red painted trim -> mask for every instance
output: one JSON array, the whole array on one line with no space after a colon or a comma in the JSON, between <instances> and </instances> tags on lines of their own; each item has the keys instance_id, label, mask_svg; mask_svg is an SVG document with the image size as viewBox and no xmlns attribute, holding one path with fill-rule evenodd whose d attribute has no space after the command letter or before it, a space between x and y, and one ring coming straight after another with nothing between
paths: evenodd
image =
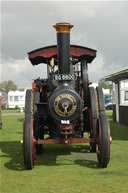
<instances>
[{"instance_id":1,"label":"red painted trim","mask_svg":"<svg viewBox=\"0 0 128 193\"><path fill-rule=\"evenodd\" d=\"M61 142L63 141L59 138L58 139L54 139L42 140L36 140L35 143L38 144L65 144ZM71 141L71 143L75 144L80 143L90 143L95 141L92 139L85 139L73 138Z\"/></svg>"},{"instance_id":2,"label":"red painted trim","mask_svg":"<svg viewBox=\"0 0 128 193\"><path fill-rule=\"evenodd\" d=\"M46 58L50 58L55 55L57 55L57 47L49 47L47 48L48 47L44 48L30 52L29 54L28 52L29 58L29 59L36 58L34 57L40 56ZM96 51L94 50L92 50L88 48L77 46L79 47L73 46L75 47L70 47L70 53L72 56L79 57L83 55L86 55L94 57L96 56Z\"/></svg>"},{"instance_id":3,"label":"red painted trim","mask_svg":"<svg viewBox=\"0 0 128 193\"><path fill-rule=\"evenodd\" d=\"M33 118L31 125L31 140L33 141L31 141L32 155L33 165L37 164L36 163L36 158L35 147L35 143L34 130L34 120Z\"/></svg>"},{"instance_id":4,"label":"red painted trim","mask_svg":"<svg viewBox=\"0 0 128 193\"><path fill-rule=\"evenodd\" d=\"M37 88L36 86L35 88L35 84L37 83L33 82L32 83L32 91L36 90L34 89Z\"/></svg>"},{"instance_id":5,"label":"red painted trim","mask_svg":"<svg viewBox=\"0 0 128 193\"><path fill-rule=\"evenodd\" d=\"M43 92L43 88L40 88L40 93Z\"/></svg>"},{"instance_id":6,"label":"red painted trim","mask_svg":"<svg viewBox=\"0 0 128 193\"><path fill-rule=\"evenodd\" d=\"M110 159L110 155L111 149L111 145L110 136L111 138L110 134L110 130L109 121L107 117L107 121L108 131L108 137L109 135L108 139L109 149L108 155L109 153L109 161Z\"/></svg>"}]
</instances>

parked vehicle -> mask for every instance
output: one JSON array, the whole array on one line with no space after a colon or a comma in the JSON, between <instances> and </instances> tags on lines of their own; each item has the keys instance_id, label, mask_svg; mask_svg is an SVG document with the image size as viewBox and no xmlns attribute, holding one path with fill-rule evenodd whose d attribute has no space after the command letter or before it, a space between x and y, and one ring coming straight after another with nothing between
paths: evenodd
<instances>
[{"instance_id":1,"label":"parked vehicle","mask_svg":"<svg viewBox=\"0 0 128 193\"><path fill-rule=\"evenodd\" d=\"M5 109L8 108L8 102L2 94L0 97L1 109Z\"/></svg>"},{"instance_id":2,"label":"parked vehicle","mask_svg":"<svg viewBox=\"0 0 128 193\"><path fill-rule=\"evenodd\" d=\"M26 90L25 111L25 119L23 125L23 141L24 159L24 163L27 169L32 169L36 162L36 154L43 153L43 144L62 144L66 146L78 143L90 143L90 152L96 152L99 165L102 168L106 168L110 159L110 136L109 123L105 112L104 103L104 99L102 89L98 87L95 89L91 87L88 78L88 64L91 63L96 56L97 51L86 47L75 45L70 45L70 31L73 26L68 23L58 23L53 26L57 32L57 45L50 46L41 48L28 53L28 57L33 66L42 63L42 65L47 64L48 74L47 79L36 78L32 84L32 89ZM88 133L88 138L84 138L84 133Z\"/></svg>"},{"instance_id":3,"label":"parked vehicle","mask_svg":"<svg viewBox=\"0 0 128 193\"><path fill-rule=\"evenodd\" d=\"M18 91L9 91L8 94L8 108L16 108L17 109L18 108L23 109L25 105L25 92L27 91L20 91L16 90Z\"/></svg>"},{"instance_id":4,"label":"parked vehicle","mask_svg":"<svg viewBox=\"0 0 128 193\"><path fill-rule=\"evenodd\" d=\"M105 104L105 108L111 110L112 110L112 105L111 96L109 95L104 95Z\"/></svg>"}]
</instances>

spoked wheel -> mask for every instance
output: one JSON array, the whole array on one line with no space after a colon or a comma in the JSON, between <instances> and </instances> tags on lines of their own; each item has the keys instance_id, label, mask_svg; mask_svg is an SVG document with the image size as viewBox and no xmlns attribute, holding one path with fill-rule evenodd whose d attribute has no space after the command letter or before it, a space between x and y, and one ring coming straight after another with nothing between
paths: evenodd
<instances>
[{"instance_id":1,"label":"spoked wheel","mask_svg":"<svg viewBox=\"0 0 128 193\"><path fill-rule=\"evenodd\" d=\"M100 113L99 125L98 132L97 148L97 156L99 164L102 168L106 168L108 163L109 163L110 157L110 135L108 123L107 118L104 112Z\"/></svg>"},{"instance_id":2,"label":"spoked wheel","mask_svg":"<svg viewBox=\"0 0 128 193\"><path fill-rule=\"evenodd\" d=\"M82 60L81 63L81 72L82 82L81 95L82 99L83 97L84 103L84 107L88 109L88 103L89 97L88 99L89 94L88 75L88 71L87 64L86 60ZM85 110L83 113L83 119L84 117L83 124L84 131L89 131L89 124L88 115L88 111Z\"/></svg>"},{"instance_id":3,"label":"spoked wheel","mask_svg":"<svg viewBox=\"0 0 128 193\"><path fill-rule=\"evenodd\" d=\"M36 139L36 140L41 139L43 139L43 134L41 130L40 132L40 120L38 115L37 108L36 104L40 102L40 93L38 91L34 90L34 95L33 93L34 97L33 96L34 100L33 98L34 112L34 117L33 115L34 119L34 135ZM36 144L36 154L41 154L43 151L43 145L41 144Z\"/></svg>"},{"instance_id":4,"label":"spoked wheel","mask_svg":"<svg viewBox=\"0 0 128 193\"><path fill-rule=\"evenodd\" d=\"M89 93L88 84L88 72L86 60L82 60L81 65L82 72L82 76L83 90L83 97L85 105L86 106L87 106L88 100L88 91Z\"/></svg>"},{"instance_id":5,"label":"spoked wheel","mask_svg":"<svg viewBox=\"0 0 128 193\"><path fill-rule=\"evenodd\" d=\"M97 157L100 167L105 168L106 168L108 163L109 163L110 157L110 131L109 124L106 114L105 115L104 100L103 95L102 88L97 88L97 93L99 109L99 117L98 121L97 136L97 146L96 144Z\"/></svg>"},{"instance_id":6,"label":"spoked wheel","mask_svg":"<svg viewBox=\"0 0 128 193\"><path fill-rule=\"evenodd\" d=\"M25 119L23 129L23 142L24 158L24 163L26 167L26 169L32 169L34 166L36 161L35 146L34 130L33 125L34 125L33 122L33 94L31 90L27 90L26 92L25 109Z\"/></svg>"},{"instance_id":7,"label":"spoked wheel","mask_svg":"<svg viewBox=\"0 0 128 193\"><path fill-rule=\"evenodd\" d=\"M91 138L95 139L94 140L94 143L90 143L90 151L92 152L96 152L96 146L97 130L97 109L96 100L96 96L95 91L93 87L91 87L89 88L90 94L90 108L91 106L90 111L90 127L91 129L90 134Z\"/></svg>"}]
</instances>

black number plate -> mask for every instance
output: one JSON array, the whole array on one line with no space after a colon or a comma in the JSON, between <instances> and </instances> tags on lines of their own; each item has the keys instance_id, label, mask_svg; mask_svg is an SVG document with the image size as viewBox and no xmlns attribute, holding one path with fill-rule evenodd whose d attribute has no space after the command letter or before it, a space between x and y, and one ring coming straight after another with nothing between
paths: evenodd
<instances>
[{"instance_id":1,"label":"black number plate","mask_svg":"<svg viewBox=\"0 0 128 193\"><path fill-rule=\"evenodd\" d=\"M55 74L53 77L54 80L75 80L76 78L76 74Z\"/></svg>"}]
</instances>

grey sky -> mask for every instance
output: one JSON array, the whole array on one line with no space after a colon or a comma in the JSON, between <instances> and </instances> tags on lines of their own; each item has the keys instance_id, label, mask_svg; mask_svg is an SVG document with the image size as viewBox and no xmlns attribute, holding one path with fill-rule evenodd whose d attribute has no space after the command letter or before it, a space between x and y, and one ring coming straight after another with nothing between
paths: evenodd
<instances>
[{"instance_id":1,"label":"grey sky","mask_svg":"<svg viewBox=\"0 0 128 193\"><path fill-rule=\"evenodd\" d=\"M89 47L97 50L97 57L89 67L90 81L96 82L105 75L107 75L128 65L127 59L128 53L128 2L97 2L89 1L84 2L80 1L71 2L45 1L44 2L38 1L35 2L31 1L10 1L2 1L1 6L1 46L2 64L1 73L2 71L1 81L12 79L20 87L30 87L32 79L39 77L37 76L46 77L46 68L41 64L36 67L32 66L27 58L27 52L31 51L35 49L53 44L56 44L56 33L52 25L58 22L69 22L75 26L71 31L71 43Z\"/></svg>"}]
</instances>

